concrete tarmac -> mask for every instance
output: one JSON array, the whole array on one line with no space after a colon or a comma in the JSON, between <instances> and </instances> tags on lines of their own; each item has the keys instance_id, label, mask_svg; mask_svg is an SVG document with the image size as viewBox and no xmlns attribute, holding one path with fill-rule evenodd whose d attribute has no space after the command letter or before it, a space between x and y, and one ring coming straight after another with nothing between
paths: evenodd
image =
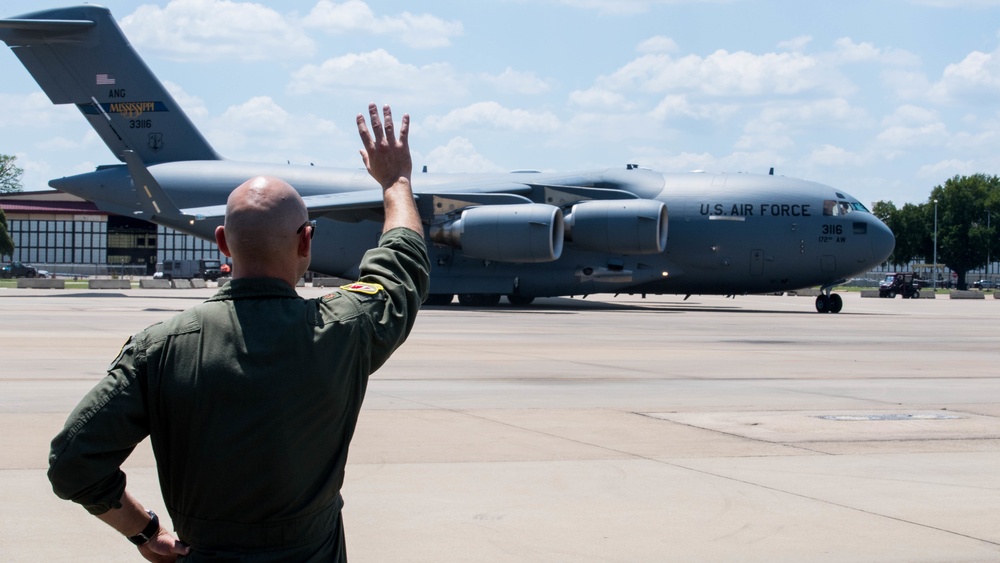
<instances>
[{"instance_id":1,"label":"concrete tarmac","mask_svg":"<svg viewBox=\"0 0 1000 563\"><path fill-rule=\"evenodd\" d=\"M767 296L723 297L637 296L542 299L529 308L425 307L408 342L373 377L352 449L343 495L349 552L352 562L561 562L766 561L979 562L1000 560L1000 300L868 300L848 292L842 314L814 314L812 298ZM137 561L136 549L80 507L54 497L46 478L48 444L80 397L98 381L128 335L208 298L214 290L57 291L0 289L0 561ZM130 489L168 524L148 443L142 443L127 463ZM325 289L299 288L303 297L323 295Z\"/></svg>"}]
</instances>

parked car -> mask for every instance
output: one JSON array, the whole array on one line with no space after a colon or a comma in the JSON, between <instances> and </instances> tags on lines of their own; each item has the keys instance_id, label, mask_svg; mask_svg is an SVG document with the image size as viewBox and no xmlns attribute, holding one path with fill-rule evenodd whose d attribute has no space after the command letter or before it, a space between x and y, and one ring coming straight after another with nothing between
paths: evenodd
<instances>
[{"instance_id":1,"label":"parked car","mask_svg":"<svg viewBox=\"0 0 1000 563\"><path fill-rule=\"evenodd\" d=\"M157 268L154 274L154 279L185 279L200 278L210 281L214 281L221 277L220 264L220 260L196 260L188 259L186 260L168 260L163 262L157 263Z\"/></svg>"},{"instance_id":2,"label":"parked car","mask_svg":"<svg viewBox=\"0 0 1000 563\"><path fill-rule=\"evenodd\" d=\"M4 278L19 278L23 277L30 278L35 278L38 274L36 268L18 261L13 261L13 262L3 265L0 275Z\"/></svg>"},{"instance_id":3,"label":"parked car","mask_svg":"<svg viewBox=\"0 0 1000 563\"><path fill-rule=\"evenodd\" d=\"M989 280L978 280L972 284L974 289L979 289L983 290L990 289L995 289L997 285L995 281Z\"/></svg>"},{"instance_id":4,"label":"parked car","mask_svg":"<svg viewBox=\"0 0 1000 563\"><path fill-rule=\"evenodd\" d=\"M905 273L893 273L887 274L885 278L879 285L879 297L893 299L897 294L901 295L903 299L920 298L919 289L915 282L916 278L915 273L909 272Z\"/></svg>"}]
</instances>

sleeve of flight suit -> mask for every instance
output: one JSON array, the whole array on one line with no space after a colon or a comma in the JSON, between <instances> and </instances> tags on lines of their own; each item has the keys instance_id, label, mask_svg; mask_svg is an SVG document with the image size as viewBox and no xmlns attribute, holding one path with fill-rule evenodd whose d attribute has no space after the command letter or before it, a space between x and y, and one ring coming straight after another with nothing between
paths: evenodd
<instances>
[{"instance_id":1,"label":"sleeve of flight suit","mask_svg":"<svg viewBox=\"0 0 1000 563\"><path fill-rule=\"evenodd\" d=\"M137 338L132 338L123 347L119 355L109 368L108 373L81 401L69 417L63 430L53 439L50 452L48 476L56 496L82 504L91 514L101 514L112 508L120 508L120 501L126 485L126 478L120 467L138 443L148 435L148 421L142 387L136 377Z\"/></svg>"},{"instance_id":2,"label":"sleeve of flight suit","mask_svg":"<svg viewBox=\"0 0 1000 563\"><path fill-rule=\"evenodd\" d=\"M403 343L413 326L418 311L429 290L429 260L423 236L407 228L398 227L383 234L378 247L368 251L361 262L359 282L376 283L384 287L385 299L373 299L361 304L369 311L369 317L374 324L375 335L372 370L377 369L399 345Z\"/></svg>"}]
</instances>

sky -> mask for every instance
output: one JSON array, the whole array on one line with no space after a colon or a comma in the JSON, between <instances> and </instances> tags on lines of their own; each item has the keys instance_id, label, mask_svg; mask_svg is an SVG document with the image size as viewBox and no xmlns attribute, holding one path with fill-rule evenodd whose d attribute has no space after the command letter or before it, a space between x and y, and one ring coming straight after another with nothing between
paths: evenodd
<instances>
[{"instance_id":1,"label":"sky","mask_svg":"<svg viewBox=\"0 0 1000 563\"><path fill-rule=\"evenodd\" d=\"M622 167L630 163L666 172L777 173L831 185L866 202L923 203L933 188L954 175L1000 174L1000 0L480 0L474 1L178 0L147 2L106 0L125 35L219 154L230 159L361 168L355 118L371 102L392 105L395 114L410 113L413 164L435 172L498 172L527 169L560 172ZM53 106L11 51L0 43L0 154L16 155L25 189L43 189L49 180L118 162L74 106ZM71 4L41 0L3 0L0 18Z\"/></svg>"}]
</instances>

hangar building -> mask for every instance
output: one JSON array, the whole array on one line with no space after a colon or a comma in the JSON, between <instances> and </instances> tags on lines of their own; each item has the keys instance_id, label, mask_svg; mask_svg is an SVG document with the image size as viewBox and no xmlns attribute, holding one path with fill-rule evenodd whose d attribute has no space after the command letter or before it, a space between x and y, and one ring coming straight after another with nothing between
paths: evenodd
<instances>
[{"instance_id":1,"label":"hangar building","mask_svg":"<svg viewBox=\"0 0 1000 563\"><path fill-rule=\"evenodd\" d=\"M72 195L52 190L0 194L0 207L6 215L8 230L15 244L14 255L0 257L1 261L21 261L55 274L81 276L118 274L132 276L153 275L158 261L183 259L216 259L223 263L229 262L214 243L142 220L101 211L92 203Z\"/></svg>"}]
</instances>

